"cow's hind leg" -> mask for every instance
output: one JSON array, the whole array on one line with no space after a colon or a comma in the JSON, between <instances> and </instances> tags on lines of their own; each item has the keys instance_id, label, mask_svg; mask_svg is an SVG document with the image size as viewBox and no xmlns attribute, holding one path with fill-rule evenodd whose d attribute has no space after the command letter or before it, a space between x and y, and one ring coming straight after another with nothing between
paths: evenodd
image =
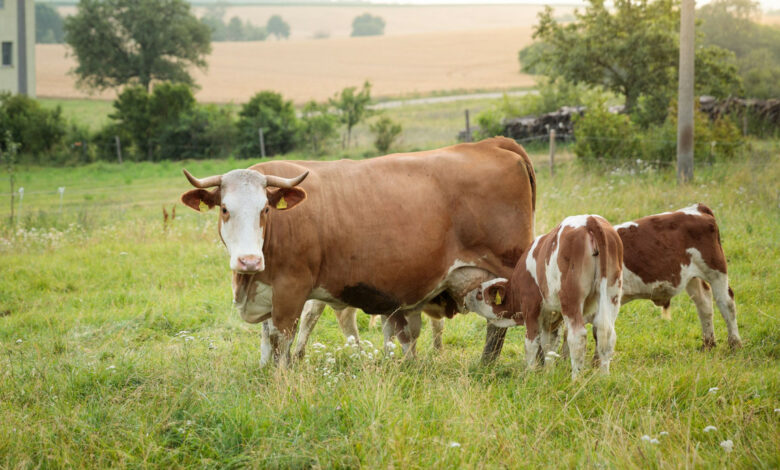
<instances>
[{"instance_id":1,"label":"cow's hind leg","mask_svg":"<svg viewBox=\"0 0 780 470\"><path fill-rule=\"evenodd\" d=\"M739 333L736 318L737 315L733 292L728 283L728 278L726 274L720 273L710 282L714 298L719 310L727 325L729 346L733 349L741 347L742 343Z\"/></svg>"},{"instance_id":2,"label":"cow's hind leg","mask_svg":"<svg viewBox=\"0 0 780 470\"><path fill-rule=\"evenodd\" d=\"M620 304L621 290L617 283L608 287L606 279L602 279L599 290L599 297L598 310L593 321L594 334L596 338L596 351L598 355L598 364L601 372L605 373L609 373L610 362L613 355L616 342L616 334L614 326L619 310Z\"/></svg>"},{"instance_id":3,"label":"cow's hind leg","mask_svg":"<svg viewBox=\"0 0 780 470\"><path fill-rule=\"evenodd\" d=\"M357 309L352 307L348 307L335 312L341 330L345 337L346 338L353 337L355 341L359 346L360 342L360 338L357 323Z\"/></svg>"},{"instance_id":4,"label":"cow's hind leg","mask_svg":"<svg viewBox=\"0 0 780 470\"><path fill-rule=\"evenodd\" d=\"M305 354L305 349L310 335L323 312L326 306L325 303L314 300L309 300L304 306L299 323L299 330L293 356L297 359L302 359Z\"/></svg>"},{"instance_id":5,"label":"cow's hind leg","mask_svg":"<svg viewBox=\"0 0 780 470\"><path fill-rule=\"evenodd\" d=\"M711 293L709 288L705 282L698 278L692 278L686 286L686 290L696 307L702 329L703 349L710 349L716 345L713 324L713 306Z\"/></svg>"},{"instance_id":6,"label":"cow's hind leg","mask_svg":"<svg viewBox=\"0 0 780 470\"><path fill-rule=\"evenodd\" d=\"M444 325L444 318L436 318L430 317L433 345L434 349L441 350L443 346L443 340L442 340Z\"/></svg>"}]
</instances>

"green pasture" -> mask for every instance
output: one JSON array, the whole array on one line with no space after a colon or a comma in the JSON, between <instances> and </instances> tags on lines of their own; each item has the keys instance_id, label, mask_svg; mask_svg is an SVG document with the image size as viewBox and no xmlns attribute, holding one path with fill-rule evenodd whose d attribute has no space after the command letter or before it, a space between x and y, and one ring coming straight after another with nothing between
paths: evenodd
<instances>
[{"instance_id":1,"label":"green pasture","mask_svg":"<svg viewBox=\"0 0 780 470\"><path fill-rule=\"evenodd\" d=\"M551 178L543 155L534 155L538 179L537 232L547 231L568 214L599 213L615 223L700 202L710 205L719 220L744 348L730 352L723 320L715 314L716 349L701 352L700 324L691 300L681 297L672 302L672 321L664 321L651 302L634 302L623 307L617 322L616 354L609 377L591 373L572 383L569 365L563 361L544 371L526 371L523 356L523 328L510 330L501 360L491 368L479 365L485 321L471 313L446 322L443 352L432 351L429 328L424 328L416 361L384 356L380 330L368 330L368 316L359 317L365 355L347 348L333 315L326 312L313 334L306 359L289 370L259 369L260 327L243 323L232 308L228 259L216 233L216 213L202 215L176 204L178 196L190 187L179 171L184 165L198 177L249 165L244 161L96 164L75 168L22 168L17 176L25 190L21 219L9 224L8 174L0 175L0 468L120 467L221 468L780 468L780 226L780 144L760 142L749 145L735 161L696 167L696 181L684 187L677 186L673 168L582 169L575 161L561 163ZM176 205L176 218L163 227L162 208ZM61 211L57 187L66 186ZM402 109L410 123L416 111ZM720 443L731 440L730 453Z\"/></svg>"}]
</instances>

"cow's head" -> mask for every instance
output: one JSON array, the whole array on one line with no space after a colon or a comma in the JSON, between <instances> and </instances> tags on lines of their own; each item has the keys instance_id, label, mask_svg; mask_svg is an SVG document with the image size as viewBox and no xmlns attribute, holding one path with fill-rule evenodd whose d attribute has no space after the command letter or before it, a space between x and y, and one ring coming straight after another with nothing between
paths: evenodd
<instances>
[{"instance_id":1,"label":"cow's head","mask_svg":"<svg viewBox=\"0 0 780 470\"><path fill-rule=\"evenodd\" d=\"M240 169L201 179L195 178L187 170L183 170L185 176L196 189L184 193L181 198L182 202L196 211L203 212L214 207L219 207L219 230L220 236L230 255L230 268L236 272L252 274L266 269L263 253L264 235L267 231L268 214L272 210L290 210L306 198L306 192L296 186L306 178L308 170L294 178L287 179L271 175L265 175L257 171Z\"/></svg>"},{"instance_id":2,"label":"cow's head","mask_svg":"<svg viewBox=\"0 0 780 470\"><path fill-rule=\"evenodd\" d=\"M484 282L478 287L467 294L465 300L466 306L469 310L482 316L495 325L504 327L509 326L514 322L522 323L522 316L509 311L507 295L508 283L507 279L502 278L498 278Z\"/></svg>"}]
</instances>

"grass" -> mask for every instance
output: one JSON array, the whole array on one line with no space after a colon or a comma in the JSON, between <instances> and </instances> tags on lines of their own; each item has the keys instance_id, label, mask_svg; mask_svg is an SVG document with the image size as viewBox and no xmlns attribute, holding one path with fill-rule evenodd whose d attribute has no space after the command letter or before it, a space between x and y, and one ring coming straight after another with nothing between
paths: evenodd
<instances>
[{"instance_id":1,"label":"grass","mask_svg":"<svg viewBox=\"0 0 780 470\"><path fill-rule=\"evenodd\" d=\"M778 468L780 460L780 313L777 306L779 288L780 162L777 143L759 145L733 162L697 167L695 183L679 188L672 171L586 171L573 162L560 164L553 179L536 155L538 178L537 232L548 230L568 214L599 213L615 223L701 201L712 207L719 221L738 309L744 349L728 351L724 321L715 319L717 349L700 352L700 329L692 301L681 297L673 300L672 322L665 322L649 301L624 305L616 325L618 338L611 376L588 375L572 383L568 364L562 363L547 371L527 372L522 358L523 328L510 330L503 356L493 368L479 366L485 321L474 315L458 316L445 325L443 353L433 353L427 327L423 330L418 360L406 363L395 358L352 358L332 314L325 313L311 340L326 345L320 352L311 347L306 361L287 371L259 368L259 327L242 323L231 307L228 263L216 232L216 218L180 208L173 225L163 230L159 203L172 204L187 187L178 163L98 164L76 168L23 170L18 177L30 191L70 183L62 216L56 193L25 197L27 216L14 230L4 224L0 235L0 468L61 467L458 468L579 467L620 468ZM236 161L187 162L197 175L246 165ZM380 331L367 329L368 316L359 316L362 338L381 345ZM728 438L735 446L729 454L719 444ZM658 445L642 440L643 434L659 440Z\"/></svg>"}]
</instances>

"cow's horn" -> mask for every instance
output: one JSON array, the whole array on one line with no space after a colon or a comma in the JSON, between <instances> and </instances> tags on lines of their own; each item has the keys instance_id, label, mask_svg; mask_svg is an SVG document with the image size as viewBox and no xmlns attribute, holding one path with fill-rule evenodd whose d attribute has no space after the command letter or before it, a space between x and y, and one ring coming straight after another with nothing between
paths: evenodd
<instances>
[{"instance_id":1,"label":"cow's horn","mask_svg":"<svg viewBox=\"0 0 780 470\"><path fill-rule=\"evenodd\" d=\"M196 178L190 173L186 169L182 169L185 176L194 187L199 188L207 188L211 187L220 186L222 179L222 175L216 175L208 177L201 179Z\"/></svg>"},{"instance_id":2,"label":"cow's horn","mask_svg":"<svg viewBox=\"0 0 780 470\"><path fill-rule=\"evenodd\" d=\"M293 187L301 183L308 175L309 171L308 170L300 175L294 178L282 178L277 176L269 175L265 175L267 182L267 186L288 189Z\"/></svg>"}]
</instances>

